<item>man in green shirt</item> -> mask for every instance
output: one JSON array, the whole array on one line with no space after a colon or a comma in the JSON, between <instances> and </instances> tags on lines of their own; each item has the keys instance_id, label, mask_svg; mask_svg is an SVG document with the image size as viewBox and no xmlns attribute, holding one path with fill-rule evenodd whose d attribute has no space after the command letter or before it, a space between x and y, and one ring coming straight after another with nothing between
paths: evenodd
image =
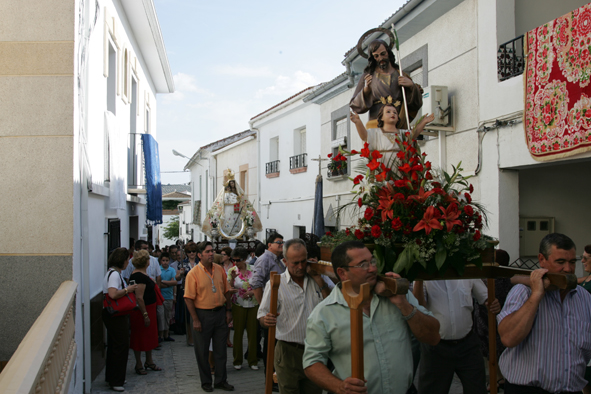
<instances>
[{"instance_id":1,"label":"man in green shirt","mask_svg":"<svg viewBox=\"0 0 591 394\"><path fill-rule=\"evenodd\" d=\"M364 374L367 384L362 380L351 378L351 354L350 311L342 293L340 284L314 310L308 319L303 360L303 365L306 374L312 381L325 390L337 393L381 393L404 394L411 385L413 378L413 363L411 345L411 333L421 342L436 345L439 341L439 323L429 311L419 305L412 293L385 298L377 295L384 285L377 282L377 271L376 262L372 254L363 243L356 241L348 241L336 247L332 254L332 262L335 272L342 281L350 280L356 293L363 283L369 283L371 300L363 308L364 362ZM335 366L334 374L325 366L329 358ZM400 277L389 272L388 276Z\"/></svg>"}]
</instances>

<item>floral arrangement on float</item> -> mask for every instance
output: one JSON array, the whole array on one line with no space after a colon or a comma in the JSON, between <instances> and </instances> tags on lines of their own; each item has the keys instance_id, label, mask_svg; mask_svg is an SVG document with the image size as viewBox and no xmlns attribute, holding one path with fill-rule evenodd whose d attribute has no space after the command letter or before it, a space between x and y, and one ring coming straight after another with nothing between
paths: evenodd
<instances>
[{"instance_id":1,"label":"floral arrangement on float","mask_svg":"<svg viewBox=\"0 0 591 394\"><path fill-rule=\"evenodd\" d=\"M410 132L398 135L395 141L400 150L389 164L379 161L383 156L379 150L370 150L367 142L361 152L340 149L339 154L343 157L359 155L367 161L360 174L352 178L354 198L351 202L340 207L339 215L348 207L354 206L353 214L358 218L357 225L332 233L328 232L321 240L321 245L332 248L346 240L358 239L371 247L378 262L379 273L394 271L411 280L422 274L432 275L437 274L441 275L452 267L461 276L467 263L482 267L481 253L490 246L491 237L484 236L481 232L486 220L485 212L481 205L472 200L473 187L461 173L461 163L454 167L451 174L433 169L430 162L426 160L426 153L422 153L417 141L410 138Z\"/></svg>"}]
</instances>

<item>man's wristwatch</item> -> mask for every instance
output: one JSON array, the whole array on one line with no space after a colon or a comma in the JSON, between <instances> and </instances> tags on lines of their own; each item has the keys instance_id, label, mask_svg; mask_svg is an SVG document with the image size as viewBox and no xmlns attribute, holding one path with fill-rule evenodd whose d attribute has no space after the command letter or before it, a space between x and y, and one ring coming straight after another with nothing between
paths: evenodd
<instances>
[{"instance_id":1,"label":"man's wristwatch","mask_svg":"<svg viewBox=\"0 0 591 394\"><path fill-rule=\"evenodd\" d=\"M148 315L148 312L144 312L143 314L144 318L150 317Z\"/></svg>"},{"instance_id":2,"label":"man's wristwatch","mask_svg":"<svg viewBox=\"0 0 591 394\"><path fill-rule=\"evenodd\" d=\"M413 305L413 309L411 313L409 315L405 316L403 314L402 318L406 321L410 320L416 313L418 309L417 308L417 307Z\"/></svg>"}]
</instances>

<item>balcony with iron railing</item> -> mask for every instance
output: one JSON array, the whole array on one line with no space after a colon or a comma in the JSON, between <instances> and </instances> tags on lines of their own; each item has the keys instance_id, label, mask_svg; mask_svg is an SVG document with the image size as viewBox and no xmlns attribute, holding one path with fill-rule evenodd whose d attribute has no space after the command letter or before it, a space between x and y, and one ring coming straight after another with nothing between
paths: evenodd
<instances>
[{"instance_id":1,"label":"balcony with iron railing","mask_svg":"<svg viewBox=\"0 0 591 394\"><path fill-rule=\"evenodd\" d=\"M499 81L503 81L514 77L520 75L524 72L525 62L523 43L524 36L522 35L501 45L500 45L497 54L497 64Z\"/></svg>"},{"instance_id":2,"label":"balcony with iron railing","mask_svg":"<svg viewBox=\"0 0 591 394\"><path fill-rule=\"evenodd\" d=\"M75 322L74 313L77 284L72 281L65 281L60 286L19 345L0 375L0 391L10 393L32 393L39 394L64 393L68 392L76 361Z\"/></svg>"},{"instance_id":3,"label":"balcony with iron railing","mask_svg":"<svg viewBox=\"0 0 591 394\"><path fill-rule=\"evenodd\" d=\"M290 172L294 174L304 172L308 171L307 170L307 155L308 154L305 153L290 157Z\"/></svg>"},{"instance_id":4,"label":"balcony with iron railing","mask_svg":"<svg viewBox=\"0 0 591 394\"><path fill-rule=\"evenodd\" d=\"M265 167L266 171L266 176L267 178L271 178L278 177L280 173L280 169L279 164L280 164L280 160L277 160L266 163Z\"/></svg>"}]
</instances>

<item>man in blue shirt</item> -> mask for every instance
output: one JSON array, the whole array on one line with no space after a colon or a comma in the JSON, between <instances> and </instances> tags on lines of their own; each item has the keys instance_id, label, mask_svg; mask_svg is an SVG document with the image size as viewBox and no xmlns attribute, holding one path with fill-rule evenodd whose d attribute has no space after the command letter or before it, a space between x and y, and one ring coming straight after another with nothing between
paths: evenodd
<instances>
[{"instance_id":1,"label":"man in blue shirt","mask_svg":"<svg viewBox=\"0 0 591 394\"><path fill-rule=\"evenodd\" d=\"M550 283L542 279L547 272L570 274L574 273L577 258L575 244L570 238L563 234L553 233L544 237L540 245L538 259L541 268L532 272L530 276L531 288L521 284L515 285L508 295L502 311L497 317L499 334L503 343L507 348L501 356L499 364L501 371L506 379L505 394L524 393L571 393L580 392L588 384L584 378L586 366L591 358L591 294L579 286L572 290L553 290L548 287Z\"/></svg>"}]
</instances>

